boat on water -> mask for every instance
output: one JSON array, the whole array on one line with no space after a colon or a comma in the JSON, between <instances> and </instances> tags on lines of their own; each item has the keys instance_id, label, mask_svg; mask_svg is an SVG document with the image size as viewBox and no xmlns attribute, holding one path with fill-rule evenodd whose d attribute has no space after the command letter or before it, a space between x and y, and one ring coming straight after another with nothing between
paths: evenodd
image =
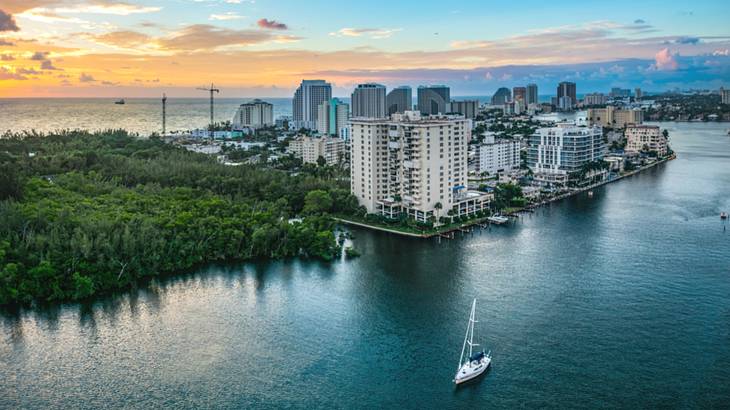
<instances>
[{"instance_id":1,"label":"boat on water","mask_svg":"<svg viewBox=\"0 0 730 410\"><path fill-rule=\"evenodd\" d=\"M470 316L456 374L453 381L457 385L473 379L481 375L488 369L491 364L491 351L486 353L483 349L479 351L474 351L474 347L480 346L474 342L474 324L477 323L475 316L476 299L474 299L472 304Z\"/></svg>"},{"instance_id":2,"label":"boat on water","mask_svg":"<svg viewBox=\"0 0 730 410\"><path fill-rule=\"evenodd\" d=\"M724 212L722 212L721 211L720 218L724 220L724 219L728 219L728 213Z\"/></svg>"},{"instance_id":3,"label":"boat on water","mask_svg":"<svg viewBox=\"0 0 730 410\"><path fill-rule=\"evenodd\" d=\"M115 100L115 104L119 105L123 105L125 104L125 100L124 99L120 99L116 101Z\"/></svg>"},{"instance_id":4,"label":"boat on water","mask_svg":"<svg viewBox=\"0 0 730 410\"><path fill-rule=\"evenodd\" d=\"M592 190L588 191L588 197L592 198L594 194Z\"/></svg>"},{"instance_id":5,"label":"boat on water","mask_svg":"<svg viewBox=\"0 0 730 410\"><path fill-rule=\"evenodd\" d=\"M508 222L509 218L504 216L498 215L493 215L495 216L488 217L487 220L492 223L497 224L503 224Z\"/></svg>"}]
</instances>

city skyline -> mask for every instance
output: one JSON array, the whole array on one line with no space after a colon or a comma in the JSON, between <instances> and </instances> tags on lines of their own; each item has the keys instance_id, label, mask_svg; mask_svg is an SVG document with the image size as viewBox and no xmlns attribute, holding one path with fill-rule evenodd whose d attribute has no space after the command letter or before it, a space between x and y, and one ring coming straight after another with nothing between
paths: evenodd
<instances>
[{"instance_id":1,"label":"city skyline","mask_svg":"<svg viewBox=\"0 0 730 410\"><path fill-rule=\"evenodd\" d=\"M547 8L529 0L519 9L468 1L449 8L435 2L392 4L379 1L353 5L345 13L331 2L215 0L136 1L90 0L5 0L0 7L0 97L153 97L165 92L171 97L204 97L194 88L212 81L229 97L290 97L302 79L323 79L333 84L333 96L348 96L358 83L379 82L391 90L400 85L448 84L454 96L490 95L498 88L536 84L543 90L553 89L561 81L577 82L579 94L608 90L613 86L658 91L676 88L717 88L730 85L730 32L721 20L730 7L721 1L695 1L690 8L654 2L631 3L622 1L587 8L574 1L557 1ZM541 13L523 13L529 7L540 8Z\"/></svg>"}]
</instances>

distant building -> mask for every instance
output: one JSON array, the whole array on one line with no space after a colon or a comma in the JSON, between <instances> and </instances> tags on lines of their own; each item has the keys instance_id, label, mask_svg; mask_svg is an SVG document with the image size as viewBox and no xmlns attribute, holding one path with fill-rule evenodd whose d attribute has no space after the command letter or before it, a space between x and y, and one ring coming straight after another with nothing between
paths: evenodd
<instances>
[{"instance_id":1,"label":"distant building","mask_svg":"<svg viewBox=\"0 0 730 410\"><path fill-rule=\"evenodd\" d=\"M507 172L520 167L520 142L516 140L500 139L495 139L493 135L485 135L484 143L478 147L478 158L476 171L481 173L486 172L493 175L499 172Z\"/></svg>"},{"instance_id":2,"label":"distant building","mask_svg":"<svg viewBox=\"0 0 730 410\"><path fill-rule=\"evenodd\" d=\"M316 164L319 158L322 157L325 159L327 165L335 165L339 163L344 159L346 147L344 140L334 137L319 137L299 136L290 142L286 151L298 158L301 158L304 163Z\"/></svg>"},{"instance_id":3,"label":"distant building","mask_svg":"<svg viewBox=\"0 0 730 410\"><path fill-rule=\"evenodd\" d=\"M580 171L583 166L591 162L601 160L605 153L602 128L597 126L593 127L579 127L572 124L562 123L553 127L539 128L529 138L527 157L527 164L533 172L535 181L542 185L557 184L566 184L570 178L570 173Z\"/></svg>"},{"instance_id":4,"label":"distant building","mask_svg":"<svg viewBox=\"0 0 730 410\"><path fill-rule=\"evenodd\" d=\"M412 89L408 86L401 86L392 90L388 93L386 98L387 114L390 115L396 113L401 113L412 110L413 103L412 96Z\"/></svg>"},{"instance_id":5,"label":"distant building","mask_svg":"<svg viewBox=\"0 0 730 410\"><path fill-rule=\"evenodd\" d=\"M491 104L497 106L502 106L507 102L511 101L511 93L509 89L505 87L501 87L496 91L491 100Z\"/></svg>"},{"instance_id":6,"label":"distant building","mask_svg":"<svg viewBox=\"0 0 730 410\"><path fill-rule=\"evenodd\" d=\"M642 89L637 87L636 89L635 87L635 98L637 101L642 99L643 95Z\"/></svg>"},{"instance_id":7,"label":"distant building","mask_svg":"<svg viewBox=\"0 0 730 410\"><path fill-rule=\"evenodd\" d=\"M470 120L457 116L442 115L423 116L417 111L408 111L402 114L393 114L390 119L351 118L351 192L369 212L396 219L403 212L410 218L423 222L453 213L454 216L470 215L488 208L492 195L467 190L467 171L468 166L467 145L471 135Z\"/></svg>"},{"instance_id":8,"label":"distant building","mask_svg":"<svg viewBox=\"0 0 730 410\"><path fill-rule=\"evenodd\" d=\"M593 93L584 95L583 106L607 105L608 99L606 95L602 93Z\"/></svg>"},{"instance_id":9,"label":"distant building","mask_svg":"<svg viewBox=\"0 0 730 410\"><path fill-rule=\"evenodd\" d=\"M313 130L317 130L317 125L318 107L322 102L330 100L332 92L331 85L323 80L303 80L300 86L295 92L293 100L293 128L304 128Z\"/></svg>"},{"instance_id":10,"label":"distant building","mask_svg":"<svg viewBox=\"0 0 730 410\"><path fill-rule=\"evenodd\" d=\"M560 82L557 88L557 105L559 109L565 111L570 111L574 109L577 102L576 88L576 84L572 82Z\"/></svg>"},{"instance_id":11,"label":"distant building","mask_svg":"<svg viewBox=\"0 0 730 410\"><path fill-rule=\"evenodd\" d=\"M639 109L619 109L610 105L603 108L594 108L588 109L587 118L590 125L599 125L604 127L617 128L625 128L627 125L632 124L638 125L643 123L644 112Z\"/></svg>"},{"instance_id":12,"label":"distant building","mask_svg":"<svg viewBox=\"0 0 730 410\"><path fill-rule=\"evenodd\" d=\"M386 107L386 88L384 85L372 83L358 84L351 96L352 112L352 117L377 118L385 118L387 114Z\"/></svg>"},{"instance_id":13,"label":"distant building","mask_svg":"<svg viewBox=\"0 0 730 410\"><path fill-rule=\"evenodd\" d=\"M337 136L346 141L349 136L348 119L349 121L349 105L335 98L322 102L318 108L317 131L323 135Z\"/></svg>"},{"instance_id":14,"label":"distant building","mask_svg":"<svg viewBox=\"0 0 730 410\"><path fill-rule=\"evenodd\" d=\"M451 101L449 105L450 107L447 113L457 113L465 116L465 118L472 119L476 118L479 111L479 100L465 100L463 101Z\"/></svg>"},{"instance_id":15,"label":"distant building","mask_svg":"<svg viewBox=\"0 0 730 410\"><path fill-rule=\"evenodd\" d=\"M668 146L667 140L662 133L659 126L639 125L633 125L626 127L625 134L627 141L625 151L636 153L644 151L655 151L660 156L664 156L667 154Z\"/></svg>"},{"instance_id":16,"label":"distant building","mask_svg":"<svg viewBox=\"0 0 730 410\"><path fill-rule=\"evenodd\" d=\"M721 86L720 90L721 100L721 104L725 104L730 105L730 90L722 88Z\"/></svg>"},{"instance_id":17,"label":"distant building","mask_svg":"<svg viewBox=\"0 0 730 410\"><path fill-rule=\"evenodd\" d=\"M513 87L512 95L513 93L512 100L515 101L519 101L526 102L527 98L527 88L525 87Z\"/></svg>"},{"instance_id":18,"label":"distant building","mask_svg":"<svg viewBox=\"0 0 730 410\"><path fill-rule=\"evenodd\" d=\"M445 114L449 108L448 105L450 101L450 90L448 87L441 85L435 85L433 86L419 86L417 91L418 109L423 115L430 115Z\"/></svg>"},{"instance_id":19,"label":"distant building","mask_svg":"<svg viewBox=\"0 0 730 410\"><path fill-rule=\"evenodd\" d=\"M525 105L522 99L508 102L503 105L503 111L505 115L520 115L524 113L526 109Z\"/></svg>"},{"instance_id":20,"label":"distant building","mask_svg":"<svg viewBox=\"0 0 730 410\"><path fill-rule=\"evenodd\" d=\"M528 84L526 88L527 93L526 97L526 105L529 106L532 104L539 104L538 89L538 88L537 84L532 83L534 84Z\"/></svg>"},{"instance_id":21,"label":"distant building","mask_svg":"<svg viewBox=\"0 0 730 410\"><path fill-rule=\"evenodd\" d=\"M237 110L232 120L232 129L236 131L255 129L272 126L274 125L273 116L273 105L267 102L257 99L240 105Z\"/></svg>"},{"instance_id":22,"label":"distant building","mask_svg":"<svg viewBox=\"0 0 730 410\"><path fill-rule=\"evenodd\" d=\"M610 96L613 98L626 98L630 97L631 92L630 89L624 89L616 87L615 87L611 89Z\"/></svg>"}]
</instances>

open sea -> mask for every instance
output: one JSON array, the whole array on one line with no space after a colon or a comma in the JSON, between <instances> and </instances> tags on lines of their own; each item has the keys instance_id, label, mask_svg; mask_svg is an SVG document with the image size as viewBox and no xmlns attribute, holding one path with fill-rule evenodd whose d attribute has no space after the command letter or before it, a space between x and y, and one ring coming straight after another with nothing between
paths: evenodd
<instances>
[{"instance_id":1,"label":"open sea","mask_svg":"<svg viewBox=\"0 0 730 410\"><path fill-rule=\"evenodd\" d=\"M460 235L454 240L418 240L353 229L360 258L326 263L296 259L279 261L204 266L192 272L154 281L148 286L91 302L0 313L0 408L15 409L283 408L322 409L459 409L728 408L730 404L730 227L718 217L721 211L730 211L730 137L724 124L666 124L679 159L596 190L593 199L584 194L542 208L506 226ZM493 368L483 377L458 389L452 384L468 318L471 299L477 297L477 341L493 353ZM132 100L123 110L135 108Z\"/></svg>"}]
</instances>

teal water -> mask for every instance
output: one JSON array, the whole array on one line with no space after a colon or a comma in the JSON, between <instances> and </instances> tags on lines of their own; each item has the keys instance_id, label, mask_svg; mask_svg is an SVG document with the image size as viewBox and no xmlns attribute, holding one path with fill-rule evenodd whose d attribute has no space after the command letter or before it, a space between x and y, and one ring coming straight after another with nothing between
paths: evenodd
<instances>
[{"instance_id":1,"label":"teal water","mask_svg":"<svg viewBox=\"0 0 730 410\"><path fill-rule=\"evenodd\" d=\"M592 200L584 195L545 207L513 224L443 242L408 239L360 230L354 231L362 258L329 264L296 260L209 267L87 305L72 304L50 309L3 314L0 329L0 407L11 408L479 408L727 408L730 398L730 229L718 218L721 210L730 211L730 138L721 124L666 124L679 159L597 190ZM495 358L489 374L457 390L451 382L458 360L472 297L477 297L477 336Z\"/></svg>"}]
</instances>

